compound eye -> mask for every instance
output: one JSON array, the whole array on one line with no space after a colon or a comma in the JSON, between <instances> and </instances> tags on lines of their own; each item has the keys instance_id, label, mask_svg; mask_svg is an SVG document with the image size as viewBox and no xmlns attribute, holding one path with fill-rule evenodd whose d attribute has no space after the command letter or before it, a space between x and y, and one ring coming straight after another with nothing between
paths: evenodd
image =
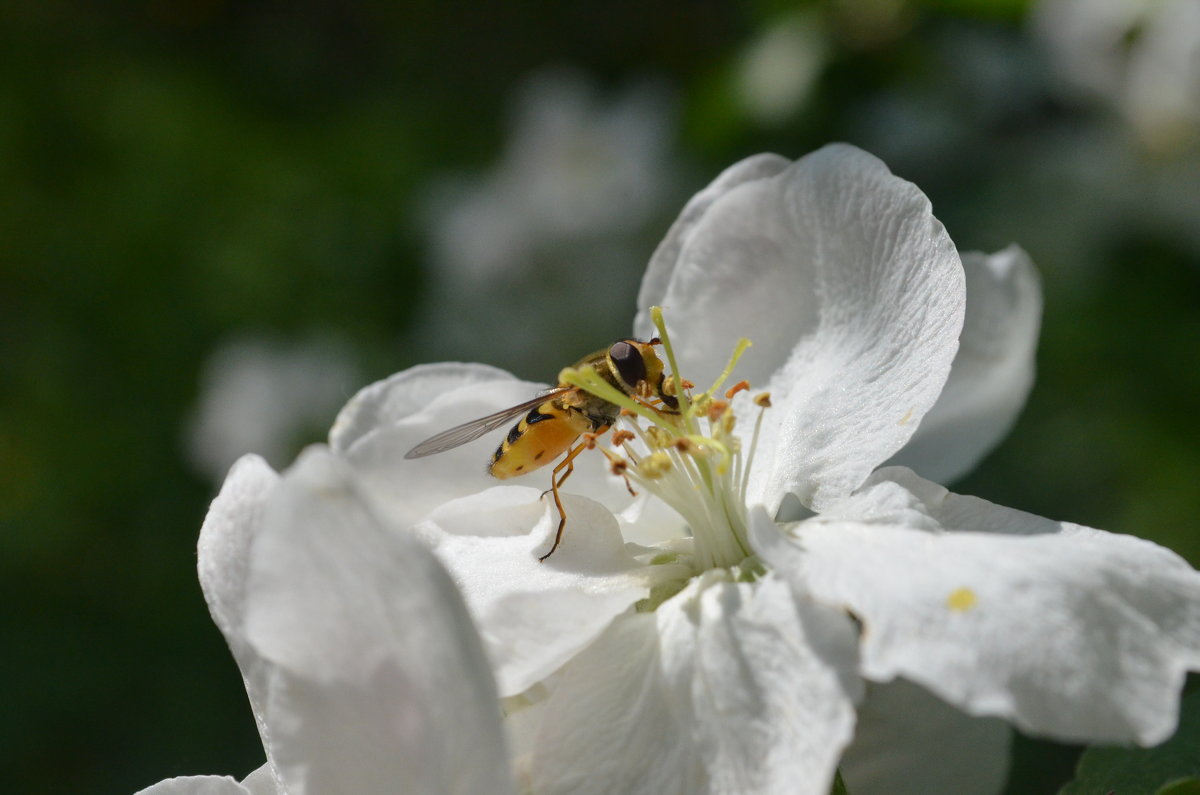
<instances>
[{"instance_id":1,"label":"compound eye","mask_svg":"<svg viewBox=\"0 0 1200 795\"><path fill-rule=\"evenodd\" d=\"M636 347L625 341L618 341L611 346L608 353L611 361L621 379L630 387L636 387L638 383L646 378L646 372L645 363L640 352Z\"/></svg>"}]
</instances>

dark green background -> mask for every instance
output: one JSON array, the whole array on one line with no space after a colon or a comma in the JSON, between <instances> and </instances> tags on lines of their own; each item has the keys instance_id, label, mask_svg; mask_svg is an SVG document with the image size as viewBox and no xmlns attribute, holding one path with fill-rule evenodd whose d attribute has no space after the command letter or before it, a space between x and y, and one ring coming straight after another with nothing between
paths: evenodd
<instances>
[{"instance_id":1,"label":"dark green background","mask_svg":"<svg viewBox=\"0 0 1200 795\"><path fill-rule=\"evenodd\" d=\"M368 2L231 3L205 0L90 3L49 2L0 8L0 633L3 637L0 760L6 791L127 793L174 774L250 772L263 758L236 668L208 615L194 575L195 538L215 485L186 465L182 438L206 356L231 336L250 332L290 340L314 328L333 329L354 351L368 381L431 357L431 349L411 343L415 310L429 292L428 254L417 208L422 190L445 173L483 173L503 150L511 92L528 73L551 64L575 67L611 95L649 74L679 94L673 147L689 168L679 201L741 156L768 149L796 157L833 139L859 143L925 190L959 247L992 250L1021 241L1042 269L1047 303L1038 382L1024 416L1003 446L957 489L1047 516L1153 538L1200 563L1200 453L1195 442L1200 381L1200 302L1199 207L1176 201L1166 218L1152 199L1164 183L1197 173L1195 140L1169 153L1146 151L1111 107L1063 93L1031 37L1022 1L904 3L900 24L864 34L843 2L809 6L827 22L829 60L805 106L779 126L758 126L737 110L731 74L741 52L788 5L673 2L560 3ZM1051 791L1070 774L1072 750L1022 743L1014 792ZM596 328L570 328L545 342L546 371L520 374L545 380L577 354L627 331L628 313ZM543 296L510 299L515 318L543 312ZM635 282L605 287L634 294ZM295 443L320 440L322 426ZM510 363L500 346L490 361Z\"/></svg>"}]
</instances>

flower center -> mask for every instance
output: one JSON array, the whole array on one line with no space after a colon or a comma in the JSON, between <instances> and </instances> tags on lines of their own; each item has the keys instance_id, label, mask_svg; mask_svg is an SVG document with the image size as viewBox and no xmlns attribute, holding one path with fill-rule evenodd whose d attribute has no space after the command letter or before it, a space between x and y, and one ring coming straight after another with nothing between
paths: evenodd
<instances>
[{"instance_id":1,"label":"flower center","mask_svg":"<svg viewBox=\"0 0 1200 795\"><path fill-rule=\"evenodd\" d=\"M708 390L694 395L692 383L681 378L670 339L663 322L661 307L652 307L651 312L672 373L662 391L678 400L678 410L666 409L661 400L625 394L611 386L591 368L567 369L560 374L560 382L572 384L619 406L628 427L613 431L614 450L603 450L614 472L667 503L684 519L692 532L694 567L697 571L738 566L752 554L747 535L746 492L764 411L770 405L769 394L761 393L750 401L759 408L748 448L735 432L734 396L751 388L744 380L717 396L750 341L741 339L724 370Z\"/></svg>"}]
</instances>

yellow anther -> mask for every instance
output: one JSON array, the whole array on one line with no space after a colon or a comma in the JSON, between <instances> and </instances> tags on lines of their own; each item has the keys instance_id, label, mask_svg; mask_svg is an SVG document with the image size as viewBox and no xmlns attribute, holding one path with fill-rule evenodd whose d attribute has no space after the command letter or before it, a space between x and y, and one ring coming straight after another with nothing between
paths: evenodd
<instances>
[{"instance_id":1,"label":"yellow anther","mask_svg":"<svg viewBox=\"0 0 1200 795\"><path fill-rule=\"evenodd\" d=\"M645 478L653 480L661 477L671 470L672 464L669 454L659 451L643 458L637 465L638 474Z\"/></svg>"},{"instance_id":2,"label":"yellow anther","mask_svg":"<svg viewBox=\"0 0 1200 795\"><path fill-rule=\"evenodd\" d=\"M707 457L712 452L706 442L716 443L710 440L699 437L694 438L680 437L675 440L672 445L678 452L684 455L688 455L698 459Z\"/></svg>"},{"instance_id":3,"label":"yellow anther","mask_svg":"<svg viewBox=\"0 0 1200 795\"><path fill-rule=\"evenodd\" d=\"M671 444L673 437L669 432L662 428L657 426L651 426L645 429L644 434L648 445L654 448L662 448Z\"/></svg>"},{"instance_id":4,"label":"yellow anther","mask_svg":"<svg viewBox=\"0 0 1200 795\"><path fill-rule=\"evenodd\" d=\"M769 392L762 392L754 397L753 401L758 407L765 408L771 407L772 404Z\"/></svg>"}]
</instances>

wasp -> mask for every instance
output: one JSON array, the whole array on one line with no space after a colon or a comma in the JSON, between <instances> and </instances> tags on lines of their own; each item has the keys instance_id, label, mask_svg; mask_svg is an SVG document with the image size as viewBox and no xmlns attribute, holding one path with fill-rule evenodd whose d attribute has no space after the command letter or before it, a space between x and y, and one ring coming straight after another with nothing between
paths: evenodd
<instances>
[{"instance_id":1,"label":"wasp","mask_svg":"<svg viewBox=\"0 0 1200 795\"><path fill-rule=\"evenodd\" d=\"M550 488L560 519L552 548L539 561L547 559L560 544L567 518L558 491L572 472L574 459L614 424L620 412L619 406L572 385L561 384L525 402L451 428L420 443L406 453L405 458L412 459L439 453L470 442L524 414L493 453L487 467L488 473L501 480L528 474L567 453L553 470ZM668 413L678 411L678 398L664 392L664 364L653 349L662 342L656 338L645 342L626 337L582 359L573 368L593 367L601 378L620 391L653 408L662 405Z\"/></svg>"}]
</instances>

